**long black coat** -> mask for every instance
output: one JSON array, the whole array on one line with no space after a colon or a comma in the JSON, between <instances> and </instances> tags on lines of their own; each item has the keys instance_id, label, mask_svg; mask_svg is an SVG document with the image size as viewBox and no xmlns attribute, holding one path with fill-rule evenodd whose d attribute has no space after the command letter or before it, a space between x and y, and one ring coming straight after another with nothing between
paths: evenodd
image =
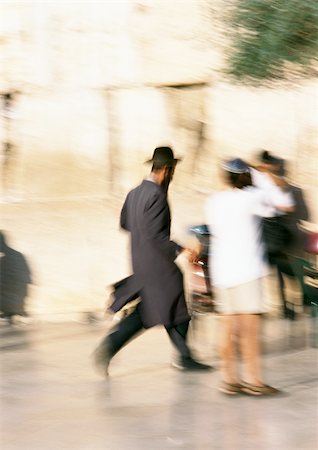
<instances>
[{"instance_id":1,"label":"long black coat","mask_svg":"<svg viewBox=\"0 0 318 450\"><path fill-rule=\"evenodd\" d=\"M114 301L110 308L115 312L121 309L127 302L138 297L141 298L139 309L144 327L148 328L160 324L167 326L172 326L189 320L184 294L182 274L174 261L182 247L170 240L170 211L166 196L162 188L150 180L145 180L128 194L122 209L120 223L121 227L131 233L131 247L133 275L115 284Z\"/></svg>"}]
</instances>

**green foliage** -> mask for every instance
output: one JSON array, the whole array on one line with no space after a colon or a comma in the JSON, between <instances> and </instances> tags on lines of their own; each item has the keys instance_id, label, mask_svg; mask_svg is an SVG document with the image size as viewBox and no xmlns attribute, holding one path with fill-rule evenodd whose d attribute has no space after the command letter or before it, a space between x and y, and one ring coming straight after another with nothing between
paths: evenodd
<instances>
[{"instance_id":1,"label":"green foliage","mask_svg":"<svg viewBox=\"0 0 318 450\"><path fill-rule=\"evenodd\" d=\"M317 63L318 45L318 0L235 0L227 18L233 31L231 49L229 54L227 71L230 76L241 82L253 84L261 84L268 81L283 80L290 79L293 75L312 76L314 67Z\"/></svg>"}]
</instances>

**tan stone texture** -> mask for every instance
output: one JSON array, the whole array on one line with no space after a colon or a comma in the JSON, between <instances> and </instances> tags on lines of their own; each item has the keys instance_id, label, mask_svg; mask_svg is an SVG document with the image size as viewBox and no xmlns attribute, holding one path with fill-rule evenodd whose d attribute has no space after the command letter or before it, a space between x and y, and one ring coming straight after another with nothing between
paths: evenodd
<instances>
[{"instance_id":1,"label":"tan stone texture","mask_svg":"<svg viewBox=\"0 0 318 450\"><path fill-rule=\"evenodd\" d=\"M235 154L254 162L257 149L266 148L288 160L290 178L304 188L312 210L312 226L318 223L317 191L318 126L317 81L309 81L299 86L270 89L249 89L227 84L219 70L223 55L217 27L204 2L184 1L127 1L116 2L2 2L0 6L0 93L13 93L13 100L9 114L1 109L0 141L12 143L11 153L1 155L1 227L7 231L12 245L30 257L36 280L30 300L30 309L33 313L57 317L78 311L102 309L105 301L105 286L129 272L127 240L118 230L118 216L124 195L145 176L150 168L143 164L157 145L172 145L176 153L183 158L175 177L172 198L176 235L186 240L185 229L191 225L204 221L203 206L207 195L220 186L218 164L225 157Z\"/></svg>"}]
</instances>

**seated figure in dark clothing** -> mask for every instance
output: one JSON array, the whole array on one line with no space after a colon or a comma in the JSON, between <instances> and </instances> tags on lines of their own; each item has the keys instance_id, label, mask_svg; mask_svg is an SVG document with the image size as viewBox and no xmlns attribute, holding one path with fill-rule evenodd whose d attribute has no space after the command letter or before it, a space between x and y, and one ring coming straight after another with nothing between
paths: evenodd
<instances>
[{"instance_id":1,"label":"seated figure in dark clothing","mask_svg":"<svg viewBox=\"0 0 318 450\"><path fill-rule=\"evenodd\" d=\"M8 246L4 233L0 230L0 250L1 254L0 279L0 305L1 317L7 319L9 323L13 323L14 316L26 316L28 315L25 308L25 303L28 292L28 285L32 283L30 268L23 254Z\"/></svg>"}]
</instances>

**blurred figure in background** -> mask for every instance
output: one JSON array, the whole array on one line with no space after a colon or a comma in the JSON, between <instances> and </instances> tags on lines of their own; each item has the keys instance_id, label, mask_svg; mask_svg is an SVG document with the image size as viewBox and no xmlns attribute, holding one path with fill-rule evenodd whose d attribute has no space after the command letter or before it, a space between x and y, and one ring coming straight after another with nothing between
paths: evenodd
<instances>
[{"instance_id":1,"label":"blurred figure in background","mask_svg":"<svg viewBox=\"0 0 318 450\"><path fill-rule=\"evenodd\" d=\"M260 164L251 170L252 180L254 186L266 191L272 198L272 204L268 207L263 221L264 225L265 241L267 248L268 257L271 264L275 264L275 260L283 253L290 252L297 252L301 251L300 235L298 231L297 223L301 220L308 220L309 214L301 189L291 185L286 179L286 175L285 160L274 156L264 149L259 156ZM281 224L283 234L275 236L274 231L271 235L270 223L274 224L272 230L274 230L276 223ZM282 210L276 206L283 203L288 206ZM268 230L268 237L266 234Z\"/></svg>"},{"instance_id":2,"label":"blurred figure in background","mask_svg":"<svg viewBox=\"0 0 318 450\"><path fill-rule=\"evenodd\" d=\"M271 203L267 205L266 210L264 208L263 225L264 240L265 242L267 255L269 263L274 265L276 259L292 242L294 238L291 230L287 228L286 223L287 214L293 212L295 203L287 181L281 176L280 171L282 160L273 156L267 151L262 151L260 155L260 163L257 167L251 168L251 173L253 186L265 192ZM284 209L280 208L282 204L286 205Z\"/></svg>"},{"instance_id":3,"label":"blurred figure in background","mask_svg":"<svg viewBox=\"0 0 318 450\"><path fill-rule=\"evenodd\" d=\"M185 370L208 370L210 367L195 361L187 344L186 340L190 317L186 306L183 283L183 275L174 261L185 249L170 239L170 213L167 197L168 188L173 177L176 165L179 160L174 157L172 149L168 147L160 147L155 149L152 159L146 162L153 164L150 176L128 194L121 212L120 224L123 229L130 232L133 275L115 284L114 300L110 308L112 312L117 312L130 301L140 297L140 302L132 313L119 322L118 327L105 338L95 352L95 362L106 375L110 360L128 341L135 337L143 330L160 324L164 325L171 341L179 352L179 359L173 366ZM195 259L197 254L188 248L190 259Z\"/></svg>"},{"instance_id":4,"label":"blurred figure in background","mask_svg":"<svg viewBox=\"0 0 318 450\"><path fill-rule=\"evenodd\" d=\"M221 340L220 355L222 371L222 383L219 389L226 394L233 395L243 392L247 394L260 396L277 393L277 389L265 384L261 366L260 338L261 324L261 314L265 312L265 304L262 292L262 279L268 272L262 240L261 219L267 213L268 209L274 207L283 210L289 207L289 202L283 198L276 199L272 192L256 188L252 186L251 170L245 162L238 158L225 162L223 166L227 188L211 197L207 205L207 223L210 229L211 239L211 252L210 264L211 278L215 291L216 310L220 313L221 325L223 332L223 336ZM238 374L238 350L242 359L242 374ZM282 202L279 207L278 200Z\"/></svg>"},{"instance_id":5,"label":"blurred figure in background","mask_svg":"<svg viewBox=\"0 0 318 450\"><path fill-rule=\"evenodd\" d=\"M305 221L309 220L309 211L302 190L288 182L286 178L286 161L275 156L264 150L259 156L260 164L255 168L251 170L253 183L258 188L266 190L272 196L274 207L267 210L266 215L263 220L263 225L264 239L269 263L276 269L277 273L284 317L291 319L295 319L295 312L292 306L287 300L285 294L285 286L283 274L297 278L303 291L302 263L296 258L301 258L304 253L304 248L305 236L301 226L301 221ZM283 202L290 206L283 211L275 207L275 201Z\"/></svg>"},{"instance_id":6,"label":"blurred figure in background","mask_svg":"<svg viewBox=\"0 0 318 450\"><path fill-rule=\"evenodd\" d=\"M0 276L0 301L1 317L7 320L9 324L14 324L15 316L22 317L27 317L28 315L25 308L25 304L28 293L28 285L32 283L31 272L27 261L23 254L15 250L8 245L3 231L0 231L0 241L1 261Z\"/></svg>"}]
</instances>

